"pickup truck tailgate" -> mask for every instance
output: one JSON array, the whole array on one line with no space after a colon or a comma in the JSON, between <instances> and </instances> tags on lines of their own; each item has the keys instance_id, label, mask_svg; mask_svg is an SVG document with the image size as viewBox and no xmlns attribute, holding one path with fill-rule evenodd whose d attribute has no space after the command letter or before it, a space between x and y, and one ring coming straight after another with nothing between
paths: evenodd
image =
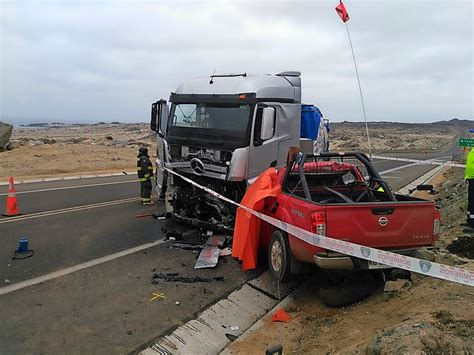
<instances>
[{"instance_id":1,"label":"pickup truck tailgate","mask_svg":"<svg viewBox=\"0 0 474 355\"><path fill-rule=\"evenodd\" d=\"M433 234L434 206L432 202L401 202L399 203L374 203L351 205L328 205L326 210L327 236L363 245L381 248L404 247L412 247L432 244Z\"/></svg>"}]
</instances>

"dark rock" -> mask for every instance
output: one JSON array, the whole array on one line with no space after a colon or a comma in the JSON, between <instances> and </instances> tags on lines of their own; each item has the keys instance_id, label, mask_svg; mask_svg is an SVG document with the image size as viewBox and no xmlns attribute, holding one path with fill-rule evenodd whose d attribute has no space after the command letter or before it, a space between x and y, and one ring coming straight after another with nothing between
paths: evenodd
<instances>
[{"instance_id":1,"label":"dark rock","mask_svg":"<svg viewBox=\"0 0 474 355\"><path fill-rule=\"evenodd\" d=\"M460 237L456 240L454 240L451 244L447 246L447 249L452 253L456 254L460 256L469 258L470 259L474 259L474 236L470 235L469 236L465 235Z\"/></svg>"},{"instance_id":2,"label":"dark rock","mask_svg":"<svg viewBox=\"0 0 474 355\"><path fill-rule=\"evenodd\" d=\"M0 122L0 148L6 148L7 145L10 139L13 129L13 125L8 124L6 123Z\"/></svg>"}]
</instances>

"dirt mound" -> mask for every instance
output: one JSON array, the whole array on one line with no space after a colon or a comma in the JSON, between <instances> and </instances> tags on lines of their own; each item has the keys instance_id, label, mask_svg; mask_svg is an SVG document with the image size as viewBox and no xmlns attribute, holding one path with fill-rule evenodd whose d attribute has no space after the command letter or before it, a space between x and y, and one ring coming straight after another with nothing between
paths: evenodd
<instances>
[{"instance_id":1,"label":"dirt mound","mask_svg":"<svg viewBox=\"0 0 474 355\"><path fill-rule=\"evenodd\" d=\"M367 348L366 353L371 355L380 354L412 354L416 353L435 354L472 353L474 350L474 342L472 336L472 324L470 329L466 327L465 323L471 321L453 320L448 311L443 311L438 313L443 317L448 315L449 320L442 319L436 324L425 322L404 324L384 331L374 337L371 344Z\"/></svg>"},{"instance_id":2,"label":"dirt mound","mask_svg":"<svg viewBox=\"0 0 474 355\"><path fill-rule=\"evenodd\" d=\"M474 259L474 237L465 235L460 237L452 242L451 244L447 246L447 248L450 252L459 255L457 256L465 257L470 259Z\"/></svg>"}]
</instances>

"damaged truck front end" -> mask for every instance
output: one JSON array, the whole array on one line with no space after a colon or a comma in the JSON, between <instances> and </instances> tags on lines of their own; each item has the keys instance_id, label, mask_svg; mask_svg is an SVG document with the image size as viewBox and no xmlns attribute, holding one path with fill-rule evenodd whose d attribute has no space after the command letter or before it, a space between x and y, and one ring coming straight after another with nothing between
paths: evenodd
<instances>
[{"instance_id":1,"label":"damaged truck front end","mask_svg":"<svg viewBox=\"0 0 474 355\"><path fill-rule=\"evenodd\" d=\"M233 95L186 95L172 94L166 134L167 152L166 167L239 203L245 192L249 152L250 132L252 124L252 116L255 108L254 95L249 94ZM171 176L167 212L177 220L200 227L217 230L231 232L234 223L235 207L175 176Z\"/></svg>"},{"instance_id":2,"label":"damaged truck front end","mask_svg":"<svg viewBox=\"0 0 474 355\"><path fill-rule=\"evenodd\" d=\"M211 149L201 148L191 148L181 145L182 155L178 158L171 153L170 161L167 165L172 169L195 182L237 202L241 202L247 186L243 178L244 171L236 172L238 164L231 165L232 158L244 163L249 152L245 149L239 149L233 154L229 152L222 152ZM176 176L172 176L172 188L169 197L169 204L168 211L175 218L186 223L205 228L228 232L232 232L236 210L235 206L225 202ZM171 145L170 153L179 147ZM219 158L221 152L226 158ZM246 168L241 163L241 170Z\"/></svg>"},{"instance_id":3,"label":"damaged truck front end","mask_svg":"<svg viewBox=\"0 0 474 355\"><path fill-rule=\"evenodd\" d=\"M162 99L152 105L151 129L157 133L157 185L159 193L166 191L166 213L178 220L200 227L232 233L236 212L236 207L196 187L174 174L166 176L165 167L236 202L241 201L249 184L261 173L271 166L277 167L284 165L289 147L299 145L301 106L300 72L285 72L275 75L262 75L232 74L191 80L182 84L170 97L170 106Z\"/></svg>"}]
</instances>

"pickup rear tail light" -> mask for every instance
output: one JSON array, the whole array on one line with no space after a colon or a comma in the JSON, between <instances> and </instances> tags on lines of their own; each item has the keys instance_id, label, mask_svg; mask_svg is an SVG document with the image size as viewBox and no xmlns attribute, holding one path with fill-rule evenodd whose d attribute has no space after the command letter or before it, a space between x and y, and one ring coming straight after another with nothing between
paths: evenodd
<instances>
[{"instance_id":1,"label":"pickup rear tail light","mask_svg":"<svg viewBox=\"0 0 474 355\"><path fill-rule=\"evenodd\" d=\"M441 231L441 223L440 218L441 220L440 212L437 210L435 210L434 213L433 232L434 241L438 240L439 235Z\"/></svg>"},{"instance_id":2,"label":"pickup rear tail light","mask_svg":"<svg viewBox=\"0 0 474 355\"><path fill-rule=\"evenodd\" d=\"M313 233L323 236L326 236L326 216L325 212L316 212L311 214L311 228Z\"/></svg>"}]
</instances>

